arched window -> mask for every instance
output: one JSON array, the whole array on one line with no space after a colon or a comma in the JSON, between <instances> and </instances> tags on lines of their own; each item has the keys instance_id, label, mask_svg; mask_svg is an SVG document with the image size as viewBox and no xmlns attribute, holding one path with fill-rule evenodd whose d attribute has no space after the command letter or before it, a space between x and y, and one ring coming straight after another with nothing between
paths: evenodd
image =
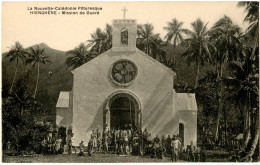
<instances>
[{"instance_id":1,"label":"arched window","mask_svg":"<svg viewBox=\"0 0 260 165\"><path fill-rule=\"evenodd\" d=\"M127 45L128 43L128 30L126 28L122 28L121 31L121 44Z\"/></svg>"}]
</instances>

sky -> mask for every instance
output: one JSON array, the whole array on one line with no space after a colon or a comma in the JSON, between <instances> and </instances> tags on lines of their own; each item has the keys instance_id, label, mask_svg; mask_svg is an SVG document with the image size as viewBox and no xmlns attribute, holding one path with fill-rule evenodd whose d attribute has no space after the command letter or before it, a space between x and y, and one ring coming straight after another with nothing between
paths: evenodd
<instances>
[{"instance_id":1,"label":"sky","mask_svg":"<svg viewBox=\"0 0 260 165\"><path fill-rule=\"evenodd\" d=\"M204 22L208 22L208 28L210 28L214 23L225 15L229 16L233 21L233 23L239 25L244 31L249 24L242 22L246 14L243 7L237 7L237 1L225 2L222 1L216 2L209 1L205 2L185 2L2 2L2 52L8 51L15 41L19 41L25 48L36 44L43 43L47 44L50 47L58 50L67 51L73 49L81 43L91 39L91 33L95 32L96 28L104 29L106 24L112 24L112 19L123 19L123 14L122 10L125 6L128 10L126 13L126 18L132 19L136 19L138 24L152 23L154 26L154 33L160 33L161 38L164 38L167 32L163 28L174 18L180 21L184 22L183 28L191 28L190 23L195 21L197 18L201 18ZM30 7L84 7L102 7L102 9L99 13L99 15L64 15L60 14L56 15L36 15L30 14Z\"/></svg>"}]
</instances>

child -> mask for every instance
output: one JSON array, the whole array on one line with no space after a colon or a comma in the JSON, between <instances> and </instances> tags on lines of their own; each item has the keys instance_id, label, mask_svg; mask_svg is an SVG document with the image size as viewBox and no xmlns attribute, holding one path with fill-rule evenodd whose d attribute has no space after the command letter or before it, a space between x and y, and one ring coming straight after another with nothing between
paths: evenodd
<instances>
[{"instance_id":1,"label":"child","mask_svg":"<svg viewBox=\"0 0 260 165\"><path fill-rule=\"evenodd\" d=\"M83 140L79 143L79 147L80 151L78 155L80 156L84 156L84 141Z\"/></svg>"},{"instance_id":2,"label":"child","mask_svg":"<svg viewBox=\"0 0 260 165\"><path fill-rule=\"evenodd\" d=\"M88 155L91 156L93 155L93 140L91 138L88 143Z\"/></svg>"}]
</instances>

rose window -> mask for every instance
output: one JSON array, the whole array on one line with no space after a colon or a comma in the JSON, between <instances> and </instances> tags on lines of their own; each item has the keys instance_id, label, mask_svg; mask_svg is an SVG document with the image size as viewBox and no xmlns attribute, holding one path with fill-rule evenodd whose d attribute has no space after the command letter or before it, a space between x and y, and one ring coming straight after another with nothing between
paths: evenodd
<instances>
[{"instance_id":1,"label":"rose window","mask_svg":"<svg viewBox=\"0 0 260 165\"><path fill-rule=\"evenodd\" d=\"M137 70L135 66L132 62L126 60L122 60L115 63L112 69L112 76L114 80L118 83L125 84L130 82L135 78Z\"/></svg>"}]
</instances>

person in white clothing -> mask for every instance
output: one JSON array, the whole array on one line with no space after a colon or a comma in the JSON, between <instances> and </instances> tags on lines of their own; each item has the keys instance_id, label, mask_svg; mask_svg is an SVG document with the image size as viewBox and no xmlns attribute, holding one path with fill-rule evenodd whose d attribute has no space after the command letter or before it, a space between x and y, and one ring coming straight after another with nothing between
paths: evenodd
<instances>
[{"instance_id":1,"label":"person in white clothing","mask_svg":"<svg viewBox=\"0 0 260 165\"><path fill-rule=\"evenodd\" d=\"M178 150L181 145L181 143L178 139L177 140L174 136L171 142L171 146L172 150L171 154L171 158L172 162L173 160L177 161L178 155Z\"/></svg>"},{"instance_id":2,"label":"person in white clothing","mask_svg":"<svg viewBox=\"0 0 260 165\"><path fill-rule=\"evenodd\" d=\"M74 149L75 152L75 155L76 155L75 138L74 138L74 134L72 133L72 136L71 136L71 150ZM71 152L72 152L72 151Z\"/></svg>"}]
</instances>

